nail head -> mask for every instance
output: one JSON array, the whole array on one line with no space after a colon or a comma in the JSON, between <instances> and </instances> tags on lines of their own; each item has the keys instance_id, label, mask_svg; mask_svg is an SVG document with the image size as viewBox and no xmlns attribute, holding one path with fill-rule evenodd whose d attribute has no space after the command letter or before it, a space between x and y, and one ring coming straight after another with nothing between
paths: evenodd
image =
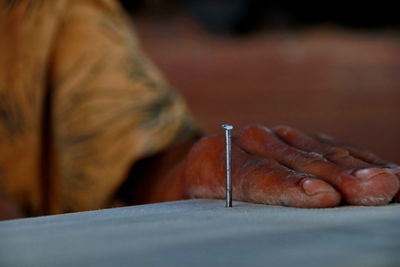
<instances>
[{"instance_id":1,"label":"nail head","mask_svg":"<svg viewBox=\"0 0 400 267\"><path fill-rule=\"evenodd\" d=\"M232 130L233 128L233 126L229 124L222 124L222 126L220 126L226 130Z\"/></svg>"}]
</instances>

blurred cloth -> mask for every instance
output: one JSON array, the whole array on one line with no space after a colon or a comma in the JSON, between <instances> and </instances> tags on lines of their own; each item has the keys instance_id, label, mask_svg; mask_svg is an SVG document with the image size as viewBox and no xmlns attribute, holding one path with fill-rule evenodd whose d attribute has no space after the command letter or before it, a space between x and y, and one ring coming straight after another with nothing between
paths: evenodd
<instances>
[{"instance_id":1,"label":"blurred cloth","mask_svg":"<svg viewBox=\"0 0 400 267\"><path fill-rule=\"evenodd\" d=\"M132 164L142 158L160 151L182 135L195 131L195 126L182 99L172 91L159 73L141 52L128 19L115 0L28 0L14 1L0 0L0 196L16 202L32 215L103 208L127 176Z\"/></svg>"}]
</instances>

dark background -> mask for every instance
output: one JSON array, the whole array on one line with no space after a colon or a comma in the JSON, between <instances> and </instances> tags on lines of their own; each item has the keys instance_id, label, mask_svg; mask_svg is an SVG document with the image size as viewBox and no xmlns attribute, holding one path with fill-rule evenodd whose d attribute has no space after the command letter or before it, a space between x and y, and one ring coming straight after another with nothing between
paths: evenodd
<instances>
[{"instance_id":1,"label":"dark background","mask_svg":"<svg viewBox=\"0 0 400 267\"><path fill-rule=\"evenodd\" d=\"M346 141L368 148L385 158L400 163L400 52L399 21L394 4L325 2L321 3L280 1L204 0L168 1L149 0L145 1L123 1L126 8L131 14L145 51L160 68L171 83L186 99L196 118L207 134L220 133L219 125L225 121L239 126L258 121L268 126L280 124L290 124L306 131L330 133Z\"/></svg>"}]
</instances>

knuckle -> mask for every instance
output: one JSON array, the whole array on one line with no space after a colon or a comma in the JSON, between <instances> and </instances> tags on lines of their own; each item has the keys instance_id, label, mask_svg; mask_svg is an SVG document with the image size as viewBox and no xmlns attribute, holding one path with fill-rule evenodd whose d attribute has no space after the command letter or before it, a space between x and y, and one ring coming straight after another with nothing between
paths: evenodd
<instances>
[{"instance_id":1,"label":"knuckle","mask_svg":"<svg viewBox=\"0 0 400 267\"><path fill-rule=\"evenodd\" d=\"M279 125L275 127L274 126L273 130L278 133L282 135L288 135L286 134L290 133L294 131L294 128L291 127L286 125Z\"/></svg>"},{"instance_id":2,"label":"knuckle","mask_svg":"<svg viewBox=\"0 0 400 267\"><path fill-rule=\"evenodd\" d=\"M348 151L345 149L337 147L332 147L325 153L324 154L325 157L330 160L338 160L349 157L350 155L349 151Z\"/></svg>"},{"instance_id":3,"label":"knuckle","mask_svg":"<svg viewBox=\"0 0 400 267\"><path fill-rule=\"evenodd\" d=\"M322 155L314 152L306 152L298 154L292 158L289 165L294 167L296 169L303 170L318 164L325 163L327 162Z\"/></svg>"},{"instance_id":4,"label":"knuckle","mask_svg":"<svg viewBox=\"0 0 400 267\"><path fill-rule=\"evenodd\" d=\"M319 163L324 162L326 161L323 156L323 155L320 154L315 152L309 152L304 154L305 158L304 160L307 165L311 165L315 163Z\"/></svg>"}]
</instances>

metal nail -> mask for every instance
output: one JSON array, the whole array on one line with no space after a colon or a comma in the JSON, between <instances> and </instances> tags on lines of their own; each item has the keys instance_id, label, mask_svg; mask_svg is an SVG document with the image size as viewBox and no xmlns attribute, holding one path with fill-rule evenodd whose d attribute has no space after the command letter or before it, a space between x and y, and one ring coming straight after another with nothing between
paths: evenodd
<instances>
[{"instance_id":1,"label":"metal nail","mask_svg":"<svg viewBox=\"0 0 400 267\"><path fill-rule=\"evenodd\" d=\"M223 124L222 127L225 131L225 135L226 153L226 207L232 207L232 192L231 171L231 131L233 128L233 126L229 124Z\"/></svg>"}]
</instances>

